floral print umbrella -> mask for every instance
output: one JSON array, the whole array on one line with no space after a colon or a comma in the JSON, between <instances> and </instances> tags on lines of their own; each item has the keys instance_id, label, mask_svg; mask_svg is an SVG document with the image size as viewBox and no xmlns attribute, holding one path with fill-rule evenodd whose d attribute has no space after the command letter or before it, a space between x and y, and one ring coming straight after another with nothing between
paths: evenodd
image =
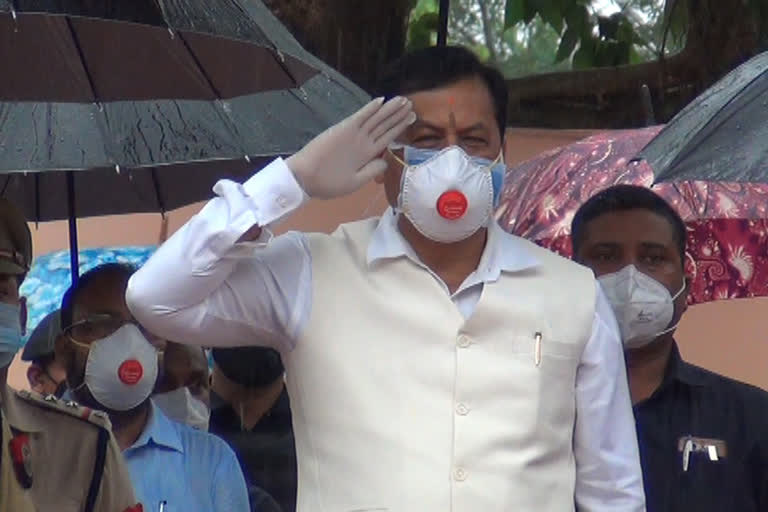
<instances>
[{"instance_id":1,"label":"floral print umbrella","mask_svg":"<svg viewBox=\"0 0 768 512\"><path fill-rule=\"evenodd\" d=\"M501 226L509 232L532 240L567 257L571 256L570 223L579 206L597 192L612 185L622 183L651 186L654 173L647 162L632 159L663 127L655 126L648 128L605 132L561 148L546 152L509 170L497 214ZM762 184L701 182L660 183L652 188L677 209L688 227L686 271L693 277L688 302L693 304L722 299L768 296L768 185Z\"/></svg>"}]
</instances>

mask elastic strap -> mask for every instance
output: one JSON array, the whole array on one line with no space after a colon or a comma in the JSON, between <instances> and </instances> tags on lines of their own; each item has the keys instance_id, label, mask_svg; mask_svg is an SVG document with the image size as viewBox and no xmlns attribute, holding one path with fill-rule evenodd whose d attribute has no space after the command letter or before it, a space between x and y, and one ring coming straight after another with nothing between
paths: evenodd
<instances>
[{"instance_id":1,"label":"mask elastic strap","mask_svg":"<svg viewBox=\"0 0 768 512\"><path fill-rule=\"evenodd\" d=\"M680 320L679 318L678 321L673 325L667 328L660 332L656 335L657 339L660 336L664 335L675 330L679 326Z\"/></svg>"},{"instance_id":2,"label":"mask elastic strap","mask_svg":"<svg viewBox=\"0 0 768 512\"><path fill-rule=\"evenodd\" d=\"M682 294L685 289L687 285L687 277L683 276L683 283L681 287L676 294L672 297L672 301L674 301Z\"/></svg>"},{"instance_id":3,"label":"mask elastic strap","mask_svg":"<svg viewBox=\"0 0 768 512\"><path fill-rule=\"evenodd\" d=\"M84 379L82 383L75 387L70 389L70 390L73 395L73 399L75 395L75 394L85 387L86 385L85 381Z\"/></svg>"},{"instance_id":4,"label":"mask elastic strap","mask_svg":"<svg viewBox=\"0 0 768 512\"><path fill-rule=\"evenodd\" d=\"M407 164L393 152L393 149L403 149L404 147L403 145L399 144L390 144L387 149L393 158L404 167L407 167Z\"/></svg>"},{"instance_id":5,"label":"mask elastic strap","mask_svg":"<svg viewBox=\"0 0 768 512\"><path fill-rule=\"evenodd\" d=\"M72 343L76 346L90 350L92 344L88 344L80 342L75 340L69 336L67 336L67 337L71 343Z\"/></svg>"},{"instance_id":6,"label":"mask elastic strap","mask_svg":"<svg viewBox=\"0 0 768 512\"><path fill-rule=\"evenodd\" d=\"M665 329L657 334L657 337L664 335L676 329L679 325L681 318L679 318L677 322L673 325ZM687 283L687 279L685 276L683 279L683 284L679 291L671 298L673 302L682 294L686 287Z\"/></svg>"}]
</instances>

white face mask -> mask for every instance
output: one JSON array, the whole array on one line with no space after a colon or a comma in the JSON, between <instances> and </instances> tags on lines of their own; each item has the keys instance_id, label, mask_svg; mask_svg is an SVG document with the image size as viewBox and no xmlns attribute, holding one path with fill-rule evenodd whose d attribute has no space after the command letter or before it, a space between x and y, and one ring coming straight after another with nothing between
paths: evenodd
<instances>
[{"instance_id":1,"label":"white face mask","mask_svg":"<svg viewBox=\"0 0 768 512\"><path fill-rule=\"evenodd\" d=\"M209 426L210 412L209 408L203 401L192 395L188 387L182 387L171 391L157 394L152 397L153 402L171 419L177 422L186 424L200 430L207 431Z\"/></svg>"},{"instance_id":2,"label":"white face mask","mask_svg":"<svg viewBox=\"0 0 768 512\"><path fill-rule=\"evenodd\" d=\"M604 292L615 314L625 348L629 349L640 348L652 342L658 337L675 329L677 324L669 326L674 316L674 301L685 291L685 279L679 291L672 297L665 286L649 276L641 272L633 265L629 265L617 272L604 275L598 278Z\"/></svg>"},{"instance_id":3,"label":"white face mask","mask_svg":"<svg viewBox=\"0 0 768 512\"><path fill-rule=\"evenodd\" d=\"M158 374L158 359L156 349L150 344L137 326L133 324L125 324L109 336L91 344L86 365L84 384L96 400L104 407L116 411L127 411L141 404L151 395Z\"/></svg>"},{"instance_id":4,"label":"white face mask","mask_svg":"<svg viewBox=\"0 0 768 512\"><path fill-rule=\"evenodd\" d=\"M391 149L404 148L405 162L400 161L404 166L398 208L422 235L437 242L448 243L464 240L489 223L493 212L495 196L495 189L500 190L505 168L498 158L494 161L470 156L455 145L439 151L414 148L407 146L392 145ZM494 187L495 181L499 182L498 187Z\"/></svg>"}]
</instances>

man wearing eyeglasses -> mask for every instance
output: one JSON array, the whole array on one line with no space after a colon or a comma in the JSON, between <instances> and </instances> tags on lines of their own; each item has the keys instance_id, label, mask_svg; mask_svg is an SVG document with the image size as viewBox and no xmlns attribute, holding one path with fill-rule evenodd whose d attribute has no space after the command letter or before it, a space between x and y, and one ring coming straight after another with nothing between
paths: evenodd
<instances>
[{"instance_id":1,"label":"man wearing eyeglasses","mask_svg":"<svg viewBox=\"0 0 768 512\"><path fill-rule=\"evenodd\" d=\"M19 291L32 259L32 244L30 231L21 212L6 200L0 199L0 409L2 413L0 449L0 511L24 512L28 511L87 512L138 512L130 477L111 432L109 421L104 414L80 407L73 402L62 402L52 395L44 396L30 391L15 391L6 385L8 369L16 353L23 344L23 334L26 322L26 304Z\"/></svg>"},{"instance_id":2,"label":"man wearing eyeglasses","mask_svg":"<svg viewBox=\"0 0 768 512\"><path fill-rule=\"evenodd\" d=\"M145 511L216 511L247 512L249 508L245 481L234 453L224 441L208 433L171 420L149 399L156 386L159 367L157 346L158 341L135 322L125 303L125 288L134 268L115 263L99 266L82 275L78 281L64 296L61 311L63 334L57 341L56 351L65 366L69 390L79 403L107 412L113 425L116 440L126 460L137 496Z\"/></svg>"}]
</instances>

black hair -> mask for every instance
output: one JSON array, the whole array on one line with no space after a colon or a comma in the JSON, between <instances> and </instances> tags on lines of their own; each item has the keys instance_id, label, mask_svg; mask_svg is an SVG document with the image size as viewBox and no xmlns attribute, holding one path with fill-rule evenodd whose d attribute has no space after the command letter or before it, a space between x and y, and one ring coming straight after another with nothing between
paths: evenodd
<instances>
[{"instance_id":1,"label":"black hair","mask_svg":"<svg viewBox=\"0 0 768 512\"><path fill-rule=\"evenodd\" d=\"M55 354L56 353L52 352L47 354L41 355L30 361L33 364L35 364L45 371L47 371L50 364L54 362L55 358Z\"/></svg>"},{"instance_id":2,"label":"black hair","mask_svg":"<svg viewBox=\"0 0 768 512\"><path fill-rule=\"evenodd\" d=\"M481 62L474 53L464 47L456 46L427 47L407 54L385 67L379 78L376 89L376 96L382 96L388 100L396 96L448 86L467 78L480 78L486 85L493 101L496 121L501 135L504 136L507 119L508 92L503 75L496 69Z\"/></svg>"},{"instance_id":3,"label":"black hair","mask_svg":"<svg viewBox=\"0 0 768 512\"><path fill-rule=\"evenodd\" d=\"M100 265L88 271L78 278L77 282L66 291L62 299L61 308L61 321L62 329L69 327L72 323L73 307L78 297L95 281L105 276L112 275L123 279L126 283L136 270L131 264L113 262Z\"/></svg>"},{"instance_id":4,"label":"black hair","mask_svg":"<svg viewBox=\"0 0 768 512\"><path fill-rule=\"evenodd\" d=\"M212 348L211 355L216 367L230 380L240 386L250 389L262 388L275 382L278 378L282 378L285 371L280 354L275 350L267 347L249 346L225 348Z\"/></svg>"},{"instance_id":5,"label":"black hair","mask_svg":"<svg viewBox=\"0 0 768 512\"><path fill-rule=\"evenodd\" d=\"M686 237L686 225L674 208L661 197L646 187L631 185L615 185L596 194L582 204L575 214L571 223L571 234L574 259L576 260L585 237L588 224L593 220L605 214L616 212L641 209L652 212L664 218L670 225L679 251L681 264L685 263Z\"/></svg>"}]
</instances>

